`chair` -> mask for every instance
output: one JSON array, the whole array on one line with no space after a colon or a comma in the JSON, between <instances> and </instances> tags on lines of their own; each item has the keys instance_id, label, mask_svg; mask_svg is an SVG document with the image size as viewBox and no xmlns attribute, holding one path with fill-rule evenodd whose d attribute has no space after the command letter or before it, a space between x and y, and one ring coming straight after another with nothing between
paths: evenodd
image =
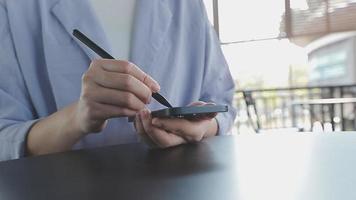
<instances>
[{"instance_id":1,"label":"chair","mask_svg":"<svg viewBox=\"0 0 356 200\"><path fill-rule=\"evenodd\" d=\"M262 125L256 104L256 103L255 99L254 99L251 91L243 91L243 96L246 106L247 114L250 125L251 125L256 133L281 132L302 132L303 130L303 128L291 127L276 127L272 129L264 129L262 126Z\"/></svg>"},{"instance_id":2,"label":"chair","mask_svg":"<svg viewBox=\"0 0 356 200\"><path fill-rule=\"evenodd\" d=\"M260 131L261 127L260 119L259 118L255 101L252 96L252 92L248 91L243 91L243 96L246 106L247 114L250 125L251 125L256 133L257 133ZM254 115L256 120L255 121L254 123L254 119L252 117L252 115Z\"/></svg>"}]
</instances>

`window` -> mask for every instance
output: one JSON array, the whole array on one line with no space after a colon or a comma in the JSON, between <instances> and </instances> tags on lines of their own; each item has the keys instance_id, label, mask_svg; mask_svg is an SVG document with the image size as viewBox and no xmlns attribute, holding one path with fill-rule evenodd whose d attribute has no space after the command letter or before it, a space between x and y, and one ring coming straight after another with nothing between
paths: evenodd
<instances>
[{"instance_id":1,"label":"window","mask_svg":"<svg viewBox=\"0 0 356 200\"><path fill-rule=\"evenodd\" d=\"M325 34L333 32L356 30L356 0L274 0L273 2L261 0L233 0L204 0L210 17L211 21L217 20L219 23L219 33L222 43L242 42L259 40L288 38L304 36ZM214 5L217 9L219 16L213 16Z\"/></svg>"},{"instance_id":2,"label":"window","mask_svg":"<svg viewBox=\"0 0 356 200\"><path fill-rule=\"evenodd\" d=\"M219 0L219 10L220 38L222 43L226 43L257 40L278 38L280 34L280 25L282 20L282 16L284 12L284 0L273 0L273 4L271 1L257 0Z\"/></svg>"},{"instance_id":3,"label":"window","mask_svg":"<svg viewBox=\"0 0 356 200\"><path fill-rule=\"evenodd\" d=\"M315 82L332 79L345 77L348 69L349 57L348 55L353 52L348 52L353 48L349 48L349 41L342 41L325 47L317 50L310 54L310 66L312 70L310 75L311 77L311 81Z\"/></svg>"},{"instance_id":4,"label":"window","mask_svg":"<svg viewBox=\"0 0 356 200\"><path fill-rule=\"evenodd\" d=\"M322 62L323 57L330 59L326 67L319 67L312 75L308 77L307 73L311 72L311 66L317 61L308 59L309 54L308 49L304 47L319 38L330 33L356 30L356 0L274 0L274 2L262 0L203 0L206 3L211 22L218 22L217 27L223 50L233 76L236 81L238 89L247 88L282 87L300 86L307 85L312 80L335 76L339 77L345 75L345 62L341 60L342 54L328 54L319 58ZM293 73L295 72L307 78L297 77ZM294 83L294 79L303 81Z\"/></svg>"},{"instance_id":5,"label":"window","mask_svg":"<svg viewBox=\"0 0 356 200\"><path fill-rule=\"evenodd\" d=\"M301 50L293 45L287 40L277 40L280 38L280 26L285 7L284 0L275 0L272 5L270 1L258 0L245 1L239 0L205 0L205 5L210 4L207 7L208 11L213 17L212 21L219 21L219 28L220 38L225 56L229 64L231 72L237 84L238 89L249 87L252 88L268 86L280 86L288 84L289 61L302 60L302 63L307 60L306 54ZM281 57L280 55L288 52L299 58ZM214 15L214 6L218 5L218 16ZM276 79L276 71L283 75Z\"/></svg>"},{"instance_id":6,"label":"window","mask_svg":"<svg viewBox=\"0 0 356 200\"><path fill-rule=\"evenodd\" d=\"M213 25L214 23L213 8L213 1L211 0L203 0L204 3L206 8L209 19L210 20Z\"/></svg>"}]
</instances>

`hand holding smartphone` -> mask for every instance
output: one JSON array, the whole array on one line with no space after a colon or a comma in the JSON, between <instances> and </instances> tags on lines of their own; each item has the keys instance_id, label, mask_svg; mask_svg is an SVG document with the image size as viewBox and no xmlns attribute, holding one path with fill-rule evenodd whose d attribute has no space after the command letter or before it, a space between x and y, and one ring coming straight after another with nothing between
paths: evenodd
<instances>
[{"instance_id":1,"label":"hand holding smartphone","mask_svg":"<svg viewBox=\"0 0 356 200\"><path fill-rule=\"evenodd\" d=\"M209 116L213 116L217 114L218 113L228 112L228 106L224 105L205 105L203 106L194 106L180 107L168 108L160 110L154 111L151 114L153 118L174 118L187 119L191 120L205 118L205 117L209 118Z\"/></svg>"}]
</instances>

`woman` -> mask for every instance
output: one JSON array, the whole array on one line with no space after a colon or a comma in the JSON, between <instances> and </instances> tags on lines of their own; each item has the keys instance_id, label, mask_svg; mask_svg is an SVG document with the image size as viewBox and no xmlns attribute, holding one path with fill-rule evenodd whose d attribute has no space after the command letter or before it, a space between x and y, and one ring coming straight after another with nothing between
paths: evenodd
<instances>
[{"instance_id":1,"label":"woman","mask_svg":"<svg viewBox=\"0 0 356 200\"><path fill-rule=\"evenodd\" d=\"M38 155L75 149L134 142L141 138L150 144L163 148L199 141L206 137L226 134L232 125L235 115L231 105L234 89L234 85L217 38L207 19L203 4L200 0L136 0L105 1L101 0L25 0L0 0L0 160L14 159L29 155ZM178 119L152 119L149 111L162 108L158 103L150 99L151 93L158 91L169 99L174 106L211 102L230 105L230 111L212 118L193 121ZM121 60L108 60L100 59L71 36L72 29L79 29L103 47L115 55ZM126 117L136 115L135 125L128 123ZM117 26L107 21L116 17ZM118 14L108 18L107 13Z\"/></svg>"}]
</instances>

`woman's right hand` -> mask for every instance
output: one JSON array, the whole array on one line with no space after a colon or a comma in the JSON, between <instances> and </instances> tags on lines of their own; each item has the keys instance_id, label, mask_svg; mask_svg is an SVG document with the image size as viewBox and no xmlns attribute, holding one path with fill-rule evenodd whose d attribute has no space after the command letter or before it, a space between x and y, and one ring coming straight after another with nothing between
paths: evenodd
<instances>
[{"instance_id":1,"label":"woman's right hand","mask_svg":"<svg viewBox=\"0 0 356 200\"><path fill-rule=\"evenodd\" d=\"M79 131L83 134L87 134L102 131L105 126L108 119L118 117L125 117L134 116L148 104L151 100L152 92L157 92L160 90L160 86L156 81L133 64L127 61L100 59L92 62L88 70L82 77L82 89L79 101L77 103L74 107L74 124Z\"/></svg>"}]
</instances>

